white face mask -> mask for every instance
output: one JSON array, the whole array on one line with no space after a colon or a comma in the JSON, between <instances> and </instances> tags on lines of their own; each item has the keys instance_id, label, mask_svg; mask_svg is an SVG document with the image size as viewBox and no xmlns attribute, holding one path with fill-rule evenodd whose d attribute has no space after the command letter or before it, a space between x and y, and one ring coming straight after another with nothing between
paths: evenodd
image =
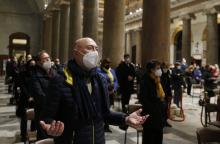
<instances>
[{"instance_id":1,"label":"white face mask","mask_svg":"<svg viewBox=\"0 0 220 144\"><path fill-rule=\"evenodd\" d=\"M44 70L45 69L47 72L51 67L51 61L49 60L45 62L44 62L42 66Z\"/></svg>"},{"instance_id":2,"label":"white face mask","mask_svg":"<svg viewBox=\"0 0 220 144\"><path fill-rule=\"evenodd\" d=\"M159 77L161 77L162 73L162 70L161 69L157 69L155 72L155 75Z\"/></svg>"},{"instance_id":3,"label":"white face mask","mask_svg":"<svg viewBox=\"0 0 220 144\"><path fill-rule=\"evenodd\" d=\"M165 73L169 72L168 71L168 69L164 68L163 71Z\"/></svg>"},{"instance_id":4,"label":"white face mask","mask_svg":"<svg viewBox=\"0 0 220 144\"><path fill-rule=\"evenodd\" d=\"M83 56L83 63L85 67L89 70L91 70L91 69L96 67L99 59L99 56L97 51L91 51L89 52Z\"/></svg>"}]
</instances>

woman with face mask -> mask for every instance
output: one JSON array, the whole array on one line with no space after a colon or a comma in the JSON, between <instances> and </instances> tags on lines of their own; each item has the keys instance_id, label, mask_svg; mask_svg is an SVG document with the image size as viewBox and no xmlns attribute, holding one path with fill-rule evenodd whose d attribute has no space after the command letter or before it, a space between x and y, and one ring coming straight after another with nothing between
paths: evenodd
<instances>
[{"instance_id":1,"label":"woman with face mask","mask_svg":"<svg viewBox=\"0 0 220 144\"><path fill-rule=\"evenodd\" d=\"M163 138L163 119L164 111L163 102L165 95L160 80L161 74L162 76L162 71L160 67L160 63L158 61L154 60L147 63L146 68L146 72L143 77L142 80L140 87L140 95L141 103L143 106L143 114L144 114L148 113L150 116L146 121L143 126L143 140L142 144L162 144Z\"/></svg>"},{"instance_id":2,"label":"woman with face mask","mask_svg":"<svg viewBox=\"0 0 220 144\"><path fill-rule=\"evenodd\" d=\"M32 95L35 101L35 118L37 133L37 139L39 140L43 139L48 138L47 134L43 131L41 127L39 122L41 118L40 118L42 114L44 107L45 109L46 95L47 91L49 82L51 78L55 75L55 71L52 69L51 68L51 62L49 54L45 51L40 51L37 56L35 68L34 68L35 70L30 81L30 87L31 97Z\"/></svg>"}]
</instances>

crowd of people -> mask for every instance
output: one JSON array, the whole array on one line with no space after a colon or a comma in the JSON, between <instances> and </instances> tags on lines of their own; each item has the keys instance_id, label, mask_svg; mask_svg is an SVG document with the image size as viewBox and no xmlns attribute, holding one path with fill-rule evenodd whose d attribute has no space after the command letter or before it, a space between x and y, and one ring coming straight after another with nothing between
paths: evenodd
<instances>
[{"instance_id":1,"label":"crowd of people","mask_svg":"<svg viewBox=\"0 0 220 144\"><path fill-rule=\"evenodd\" d=\"M182 63L176 62L173 67L164 62L160 62L156 60L149 61L146 66L134 65L131 61L129 54L125 54L123 59L115 69L111 68L111 60L108 58L104 58L99 62L98 47L95 41L90 38L81 38L74 43L73 50L73 59L71 59L65 64L61 64L58 57L52 62L50 56L46 51L41 51L33 58L29 53L25 59L23 55L17 59L15 56L8 60L6 68L6 78L5 80L8 85L8 92L13 94L13 98L9 103L17 105L16 115L21 119L20 127L21 133L21 141L26 142L27 129L26 108L34 108L35 112L35 117L31 125L31 130L37 130L37 140L48 138L54 138L55 144L91 144L89 143L101 144L105 144L105 137L104 132L111 132L109 124L117 125L124 129L128 125L136 128L143 124L143 144L162 144L163 138L163 128L166 126L173 127L168 123L169 115L169 106L172 100L178 108L180 105L180 99L182 95L182 87L187 88L187 94L191 96L191 88L193 83L203 83L206 90L211 97L213 94L212 90L216 85L219 74L219 70L218 65L202 67L193 63L188 66L184 59ZM142 108L128 115L127 112L127 107L133 93L137 93L138 101L142 106ZM122 112L113 112L110 110L114 105L114 100L117 94L121 94ZM134 91L135 82L138 90ZM171 94L174 89L174 95Z\"/></svg>"}]
</instances>

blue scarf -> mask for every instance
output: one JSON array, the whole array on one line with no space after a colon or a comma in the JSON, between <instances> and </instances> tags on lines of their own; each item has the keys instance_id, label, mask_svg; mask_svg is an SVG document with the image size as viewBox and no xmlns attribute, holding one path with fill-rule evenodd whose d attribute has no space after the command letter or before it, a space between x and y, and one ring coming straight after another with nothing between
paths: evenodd
<instances>
[{"instance_id":1,"label":"blue scarf","mask_svg":"<svg viewBox=\"0 0 220 144\"><path fill-rule=\"evenodd\" d=\"M92 89L95 90L96 89L100 90L100 94L104 97L104 105L108 107L108 102L106 90L107 89L105 85L104 83L103 85L103 80L100 76L95 68L89 71L89 72L84 70L78 66L74 60L70 60L67 66L71 73L73 77L73 84L72 89L73 95L78 107L78 112L79 120L86 121L91 120L97 117L98 115L96 107L94 104L94 98L89 92L87 85L87 80L90 79L92 85ZM94 79L96 79L98 83L98 88L94 88Z\"/></svg>"}]
</instances>

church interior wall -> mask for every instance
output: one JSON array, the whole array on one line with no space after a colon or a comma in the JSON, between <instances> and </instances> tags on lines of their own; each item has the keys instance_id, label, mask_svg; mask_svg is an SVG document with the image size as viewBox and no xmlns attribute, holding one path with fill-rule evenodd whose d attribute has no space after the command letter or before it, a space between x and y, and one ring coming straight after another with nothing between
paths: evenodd
<instances>
[{"instance_id":1,"label":"church interior wall","mask_svg":"<svg viewBox=\"0 0 220 144\"><path fill-rule=\"evenodd\" d=\"M42 44L41 45L42 21L41 16L33 11L25 0L13 1L15 0L0 0L0 36L1 40L0 47L0 54L2 55L6 55L10 52L8 52L9 36L13 33L17 32L21 32L25 33L31 37L30 41L31 53L36 53L40 48Z\"/></svg>"},{"instance_id":2,"label":"church interior wall","mask_svg":"<svg viewBox=\"0 0 220 144\"><path fill-rule=\"evenodd\" d=\"M199 57L203 58L203 50L206 45L202 39L204 31L206 27L207 23L206 21L207 21L206 15L205 15L202 13L198 14L197 14L195 19L191 19L191 55L194 56L196 55L197 59ZM177 30L182 28L182 23L180 19L176 19L171 23L170 30L170 62L173 63L174 61L174 38Z\"/></svg>"}]
</instances>

